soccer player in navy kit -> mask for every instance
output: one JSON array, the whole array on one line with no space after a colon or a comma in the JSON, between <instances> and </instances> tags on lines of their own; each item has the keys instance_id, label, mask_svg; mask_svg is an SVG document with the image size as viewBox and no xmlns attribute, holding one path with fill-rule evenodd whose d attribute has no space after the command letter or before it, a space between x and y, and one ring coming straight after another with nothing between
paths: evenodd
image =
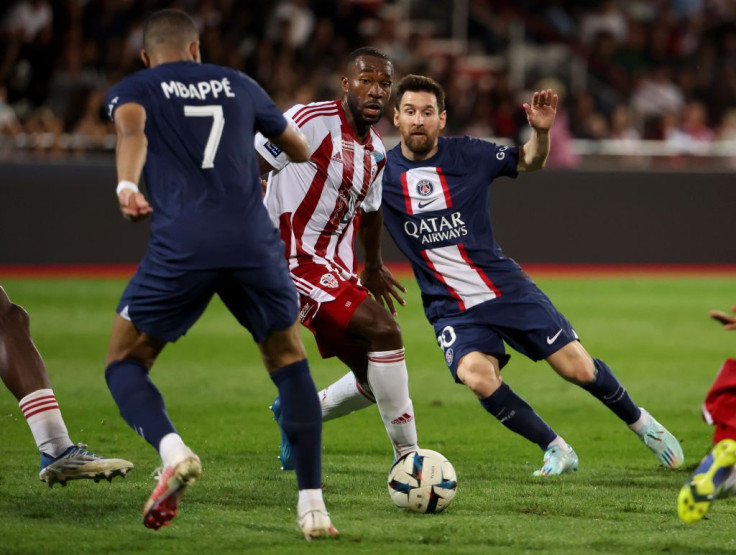
<instances>
[{"instance_id":1,"label":"soccer player in navy kit","mask_svg":"<svg viewBox=\"0 0 736 555\"><path fill-rule=\"evenodd\" d=\"M494 239L488 208L491 182L498 176L516 177L519 172L542 170L550 148L550 130L554 122L558 98L550 89L533 93L531 104L523 104L532 133L529 141L519 147L505 147L471 137L450 138L438 137L446 122L443 88L429 77L410 75L401 80L397 88L394 123L401 133L401 143L389 151L383 178L382 204L385 224L396 244L410 261L421 291L426 315L432 325L450 371L457 382L468 386L486 410L511 430L539 445L544 453L544 464L538 475L558 474L578 469L578 455L527 404L502 381L500 371L508 361L503 342L534 360L545 359L559 375L591 393L628 425L667 468L679 468L685 460L679 442L647 412L636 405L605 362L591 357L581 344L570 323L512 259L506 257Z\"/></svg>"},{"instance_id":2,"label":"soccer player in navy kit","mask_svg":"<svg viewBox=\"0 0 736 555\"><path fill-rule=\"evenodd\" d=\"M297 512L299 525L306 539L337 535L323 501L321 487L321 419L319 402L299 334L297 297L283 258L283 245L262 203L253 140L254 132L261 131L294 161L303 161L310 155L303 137L291 128L264 91L252 79L232 69L200 63L198 32L190 16L178 10L165 10L151 14L144 27L142 59L147 69L131 75L111 89L106 102L117 131L118 200L124 217L136 221L152 215L151 235L144 258L124 292L116 313L107 357L106 380L125 422L161 453L163 474L144 507L144 525L157 530L176 516L182 491L202 474L200 460L177 433L166 412L162 397L147 374L164 346L182 336L200 316L216 292L240 323L249 330L260 349L264 363L279 391L283 414L283 427L293 447L299 493ZM145 176L151 204L137 189L141 171Z\"/></svg>"}]
</instances>

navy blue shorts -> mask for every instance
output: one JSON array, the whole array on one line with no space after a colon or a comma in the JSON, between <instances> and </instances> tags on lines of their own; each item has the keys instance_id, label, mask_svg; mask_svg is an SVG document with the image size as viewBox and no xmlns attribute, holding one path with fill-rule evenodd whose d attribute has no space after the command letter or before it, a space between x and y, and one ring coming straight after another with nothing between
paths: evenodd
<instances>
[{"instance_id":1,"label":"navy blue shorts","mask_svg":"<svg viewBox=\"0 0 736 555\"><path fill-rule=\"evenodd\" d=\"M123 293L117 311L122 317L131 321L137 329L153 337L172 342L184 335L203 313L213 295L217 293L230 311L242 326L248 329L257 343L262 343L270 332L285 330L295 323L298 315L298 297L288 272L286 262L263 268L207 270L174 270L170 267L144 259Z\"/></svg>"},{"instance_id":2,"label":"navy blue shorts","mask_svg":"<svg viewBox=\"0 0 736 555\"><path fill-rule=\"evenodd\" d=\"M459 360L468 353L477 351L497 358L502 369L511 357L505 351L504 341L515 350L536 361L546 358L578 337L568 320L558 311L547 296L533 283L529 282L520 289L473 307L459 314L439 319L432 323L438 343L444 354L445 360L456 382L461 383L457 376L457 365Z\"/></svg>"}]
</instances>

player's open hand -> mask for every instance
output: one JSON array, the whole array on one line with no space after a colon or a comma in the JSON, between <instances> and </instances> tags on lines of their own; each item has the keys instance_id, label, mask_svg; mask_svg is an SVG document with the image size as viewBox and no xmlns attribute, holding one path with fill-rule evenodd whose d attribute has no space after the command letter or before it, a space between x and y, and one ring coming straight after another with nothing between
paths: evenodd
<instances>
[{"instance_id":1,"label":"player's open hand","mask_svg":"<svg viewBox=\"0 0 736 555\"><path fill-rule=\"evenodd\" d=\"M729 330L736 330L736 316L733 316L721 311L712 310L708 312L710 317L724 325L724 329ZM731 309L736 315L736 305Z\"/></svg>"},{"instance_id":2,"label":"player's open hand","mask_svg":"<svg viewBox=\"0 0 736 555\"><path fill-rule=\"evenodd\" d=\"M407 304L399 292L406 293L406 289L397 281L394 278L390 271L383 265L374 269L365 268L360 277L363 284L373 295L377 302L386 307L394 316L397 314L394 303L395 299L402 307Z\"/></svg>"},{"instance_id":3,"label":"player's open hand","mask_svg":"<svg viewBox=\"0 0 736 555\"><path fill-rule=\"evenodd\" d=\"M558 95L553 93L551 89L534 92L531 104L525 103L523 105L529 125L537 131L549 131L554 123L558 102Z\"/></svg>"},{"instance_id":4,"label":"player's open hand","mask_svg":"<svg viewBox=\"0 0 736 555\"><path fill-rule=\"evenodd\" d=\"M153 209L145 198L142 193L126 189L120 192L118 196L120 209L123 216L127 219L136 222L144 219L152 213Z\"/></svg>"}]
</instances>

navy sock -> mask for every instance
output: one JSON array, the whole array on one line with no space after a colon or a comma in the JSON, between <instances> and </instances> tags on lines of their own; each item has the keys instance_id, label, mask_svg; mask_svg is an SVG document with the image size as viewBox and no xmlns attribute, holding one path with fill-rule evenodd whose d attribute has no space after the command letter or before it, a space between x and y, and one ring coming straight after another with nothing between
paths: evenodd
<instances>
[{"instance_id":1,"label":"navy sock","mask_svg":"<svg viewBox=\"0 0 736 555\"><path fill-rule=\"evenodd\" d=\"M307 359L302 360L280 368L271 374L271 378L278 388L282 413L282 428L288 439L292 450L299 489L318 489L322 487L321 478L321 443L322 417L318 393L310 373Z\"/></svg>"},{"instance_id":2,"label":"navy sock","mask_svg":"<svg viewBox=\"0 0 736 555\"><path fill-rule=\"evenodd\" d=\"M595 381L589 384L583 384L580 386L601 401L622 420L628 425L633 424L641 416L641 411L631 398L625 389L619 382L611 370L606 363L598 359L593 359L597 371Z\"/></svg>"},{"instance_id":3,"label":"navy sock","mask_svg":"<svg viewBox=\"0 0 736 555\"><path fill-rule=\"evenodd\" d=\"M148 375L148 370L142 363L129 359L111 363L106 369L105 374L107 384L123 418L133 430L139 434L157 450L161 439L169 433L176 433L176 429L168 417L162 395L150 379Z\"/></svg>"},{"instance_id":4,"label":"navy sock","mask_svg":"<svg viewBox=\"0 0 736 555\"><path fill-rule=\"evenodd\" d=\"M488 397L480 400L480 404L491 414L510 430L538 445L544 451L557 435L531 407L506 384L502 383L500 387Z\"/></svg>"}]
</instances>

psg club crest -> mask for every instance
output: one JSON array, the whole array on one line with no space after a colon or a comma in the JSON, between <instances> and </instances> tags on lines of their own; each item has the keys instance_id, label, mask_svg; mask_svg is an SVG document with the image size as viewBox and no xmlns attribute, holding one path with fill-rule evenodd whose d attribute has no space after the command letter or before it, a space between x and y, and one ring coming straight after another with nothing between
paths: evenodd
<instances>
[{"instance_id":1,"label":"psg club crest","mask_svg":"<svg viewBox=\"0 0 736 555\"><path fill-rule=\"evenodd\" d=\"M328 288L337 288L339 284L335 276L330 273L325 273L320 279L320 284Z\"/></svg>"},{"instance_id":2,"label":"psg club crest","mask_svg":"<svg viewBox=\"0 0 736 555\"><path fill-rule=\"evenodd\" d=\"M426 197L432 194L433 190L433 184L428 180L420 180L416 186L417 193L422 197Z\"/></svg>"},{"instance_id":3,"label":"psg club crest","mask_svg":"<svg viewBox=\"0 0 736 555\"><path fill-rule=\"evenodd\" d=\"M445 352L445 356L446 362L448 366L451 366L453 361L454 353L452 348L448 348Z\"/></svg>"}]
</instances>

